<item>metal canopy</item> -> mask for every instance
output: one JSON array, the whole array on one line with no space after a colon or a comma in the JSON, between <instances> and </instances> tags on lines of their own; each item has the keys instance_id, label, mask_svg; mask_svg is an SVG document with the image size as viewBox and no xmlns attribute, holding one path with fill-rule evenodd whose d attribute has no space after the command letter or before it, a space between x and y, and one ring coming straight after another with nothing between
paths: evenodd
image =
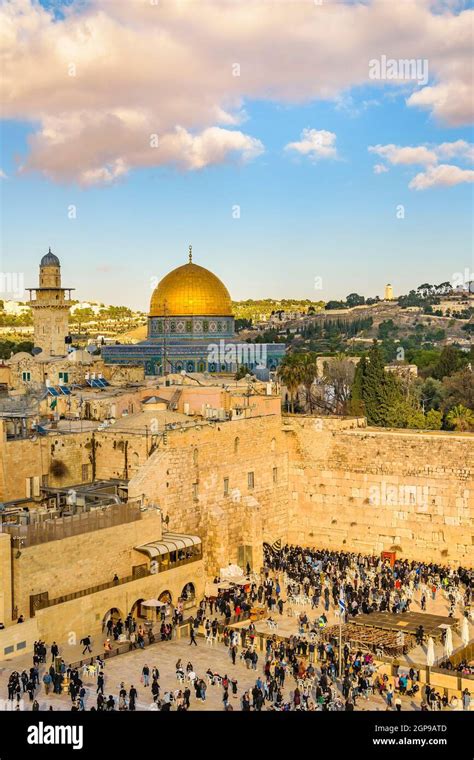
<instances>
[{"instance_id":1,"label":"metal canopy","mask_svg":"<svg viewBox=\"0 0 474 760\"><path fill-rule=\"evenodd\" d=\"M160 555L164 555L172 552L181 550L192 546L201 545L201 539L197 536L174 533L162 533L162 539L139 546L135 547L136 550L145 553L152 559Z\"/></svg>"}]
</instances>

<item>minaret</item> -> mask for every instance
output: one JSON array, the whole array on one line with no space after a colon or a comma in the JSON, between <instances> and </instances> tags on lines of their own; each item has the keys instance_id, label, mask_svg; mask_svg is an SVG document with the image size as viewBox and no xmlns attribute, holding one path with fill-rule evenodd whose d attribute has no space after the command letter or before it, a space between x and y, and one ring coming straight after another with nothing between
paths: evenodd
<instances>
[{"instance_id":1,"label":"minaret","mask_svg":"<svg viewBox=\"0 0 474 760\"><path fill-rule=\"evenodd\" d=\"M33 311L34 337L35 347L41 348L44 356L65 356L67 352L66 338L69 334L69 326L68 321L71 304L71 292L73 288L61 288L61 276L59 259L50 250L41 259L39 271L39 287L26 289L30 291L30 300L29 304Z\"/></svg>"}]
</instances>

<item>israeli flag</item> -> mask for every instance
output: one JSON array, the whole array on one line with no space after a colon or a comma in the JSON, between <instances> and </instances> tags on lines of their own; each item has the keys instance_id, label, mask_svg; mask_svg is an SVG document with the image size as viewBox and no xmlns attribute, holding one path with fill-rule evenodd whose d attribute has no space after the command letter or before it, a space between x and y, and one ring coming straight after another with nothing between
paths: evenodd
<instances>
[{"instance_id":1,"label":"israeli flag","mask_svg":"<svg viewBox=\"0 0 474 760\"><path fill-rule=\"evenodd\" d=\"M344 598L344 589L342 585L341 588L339 602L340 615L343 616L346 611L346 604Z\"/></svg>"}]
</instances>

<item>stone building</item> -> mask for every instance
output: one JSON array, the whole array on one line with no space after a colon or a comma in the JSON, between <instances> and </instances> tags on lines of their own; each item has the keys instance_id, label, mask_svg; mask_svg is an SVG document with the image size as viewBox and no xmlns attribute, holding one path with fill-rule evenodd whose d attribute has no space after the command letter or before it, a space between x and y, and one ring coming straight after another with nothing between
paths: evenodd
<instances>
[{"instance_id":1,"label":"stone building","mask_svg":"<svg viewBox=\"0 0 474 760\"><path fill-rule=\"evenodd\" d=\"M71 293L74 288L62 288L60 260L50 250L42 257L39 269L39 285L35 288L29 288L30 298L28 305L32 310L34 327L34 353L19 352L6 361L0 373L2 382L7 385L9 390L17 390L26 391L35 386L51 387L79 385L87 386L90 378L102 377L113 385L122 385L144 380L144 364L124 362L119 366L106 365L100 355L91 355L87 351L72 348L69 332L69 312L72 306Z\"/></svg>"},{"instance_id":2,"label":"stone building","mask_svg":"<svg viewBox=\"0 0 474 760\"><path fill-rule=\"evenodd\" d=\"M35 288L29 288L30 296L29 305L33 312L34 336L35 346L41 349L43 356L63 356L68 352L66 343L69 338L69 311L71 307L71 292L74 288L63 288L61 282L61 269L59 259L50 250L42 257L39 270L39 286Z\"/></svg>"},{"instance_id":3,"label":"stone building","mask_svg":"<svg viewBox=\"0 0 474 760\"><path fill-rule=\"evenodd\" d=\"M24 352L19 352L4 362L8 370L6 381L10 390L25 390L34 386L52 387L65 386L87 386L90 380L105 379L110 385L120 386L144 381L144 370L141 364L112 366L105 364L101 357L92 355L86 351L79 349L70 351L67 355L59 356L45 355L41 353L34 355Z\"/></svg>"},{"instance_id":4,"label":"stone building","mask_svg":"<svg viewBox=\"0 0 474 760\"><path fill-rule=\"evenodd\" d=\"M147 340L133 345L118 345L104 346L101 351L105 362L115 364L140 362L144 366L146 375L165 375L183 371L188 372L235 373L239 366L245 365L251 370L263 370L267 372L276 370L285 352L285 345L240 342L235 334L231 298L226 287L215 274L193 262L191 247L188 262L170 272L160 281L152 294L149 311Z\"/></svg>"},{"instance_id":5,"label":"stone building","mask_svg":"<svg viewBox=\"0 0 474 760\"><path fill-rule=\"evenodd\" d=\"M135 503L113 505L108 503L106 489L112 491L110 484L103 484L103 489L93 494L96 502L98 493L101 504L90 511L81 511L51 520L51 515L38 512L26 522L24 518L17 524L4 524L0 539L0 566L2 570L2 582L0 586L0 620L7 624L23 613L28 626L26 634L30 645L37 638L67 640L72 630L82 635L101 627L109 615L124 619L129 612L142 624L150 617L150 611L141 605L144 600L152 598L176 604L184 595L189 602L204 592L204 580L201 538L163 530L161 511ZM77 501L84 507L92 493L77 489ZM74 567L74 573L66 572L67 567ZM1 656L11 653L1 648ZM21 636L25 637L25 629L20 627Z\"/></svg>"},{"instance_id":6,"label":"stone building","mask_svg":"<svg viewBox=\"0 0 474 760\"><path fill-rule=\"evenodd\" d=\"M202 373L187 374L188 348L205 347L203 323L193 341L176 342L175 375L143 378L148 360L139 362L135 384L129 381L135 371L124 354L118 363L88 356L17 356L8 365L16 374L31 373L22 383L38 382L45 390L56 383L70 385L69 399L57 401L59 419L48 425L33 425L29 406L0 410L0 620L7 628L0 632L0 652L9 656L39 638L62 640L73 629L83 636L113 611L123 617L131 611L142 617L141 600L165 594L175 602L187 588L200 597L206 581L230 563L260 569L264 542L282 542L374 554L389 551L401 557L472 567L474 552L474 434L368 428L365 419L281 414L280 394L272 383L236 382ZM173 304L174 316L150 312L150 332L180 318L188 332L187 317L209 317L208 329L231 319L223 287L216 297L215 282L205 275L210 301L199 301L192 314L182 313L197 284L191 262L157 295ZM110 383L81 388L85 373L101 372ZM171 344L152 338L149 346L169 349ZM18 614L26 615L25 626L14 626Z\"/></svg>"},{"instance_id":7,"label":"stone building","mask_svg":"<svg viewBox=\"0 0 474 760\"><path fill-rule=\"evenodd\" d=\"M162 386L155 390L143 389L141 411L119 418L113 426L101 429L97 422L84 430L48 430L45 435L9 436L3 422L0 438L0 563L3 567L0 595L3 606L0 618L7 627L15 623L14 613L23 612L34 634L59 638L65 631L65 614L81 632L99 623L108 609L115 607L127 613L137 600L171 588L164 571L158 586L148 575L134 579L134 567L152 561L143 546L165 539L160 522L166 521L166 533L189 536L202 543L202 557L191 567L178 567L172 597L186 584L193 583L198 594L204 581L230 562L260 568L263 542L281 541L376 554L389 550L398 556L463 566L473 565L474 434L368 429L364 418L320 418L298 415L281 416L279 402L256 407L254 416L209 417L170 409L170 402L197 410L205 388L181 402L175 395L180 386ZM24 527L24 508L50 526L56 521L50 510L66 509L69 492L79 494L119 488L115 505L106 507L119 516L98 530L92 515L90 528L78 534L55 534L53 542L47 528ZM126 513L138 504L145 510L140 520L128 520ZM114 573L125 579L118 589L109 584ZM70 593L78 595L67 602L49 602ZM41 600L32 621L32 606L37 597ZM44 540L30 542L40 532ZM147 398L156 399L147 410Z\"/></svg>"}]
</instances>

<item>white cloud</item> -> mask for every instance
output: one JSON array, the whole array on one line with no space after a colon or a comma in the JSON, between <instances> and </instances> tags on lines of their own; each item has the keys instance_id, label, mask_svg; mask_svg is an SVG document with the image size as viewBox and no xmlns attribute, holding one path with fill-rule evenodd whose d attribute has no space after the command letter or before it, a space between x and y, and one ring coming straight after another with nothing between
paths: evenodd
<instances>
[{"instance_id":1,"label":"white cloud","mask_svg":"<svg viewBox=\"0 0 474 760\"><path fill-rule=\"evenodd\" d=\"M421 172L414 177L409 184L409 189L419 190L423 190L434 187L448 187L463 183L469 183L474 182L474 170L468 170L452 165L441 164L437 166L428 168L426 172Z\"/></svg>"},{"instance_id":2,"label":"white cloud","mask_svg":"<svg viewBox=\"0 0 474 760\"><path fill-rule=\"evenodd\" d=\"M384 158L393 165L406 165L419 164L426 167L426 171L418 173L409 183L409 189L421 190L438 186L446 187L472 181L473 171L465 170L453 164L439 164L439 159L464 160L474 160L474 146L462 139L430 146L425 145L401 147L392 144L384 145L369 146L368 151ZM374 173L379 174L388 170L383 164L375 164Z\"/></svg>"},{"instance_id":3,"label":"white cloud","mask_svg":"<svg viewBox=\"0 0 474 760\"><path fill-rule=\"evenodd\" d=\"M464 140L461 139L454 142L446 142L439 145L435 148L436 154L441 158L450 158L459 157L470 161L474 161L474 145Z\"/></svg>"},{"instance_id":4,"label":"white cloud","mask_svg":"<svg viewBox=\"0 0 474 760\"><path fill-rule=\"evenodd\" d=\"M6 173L0 167L0 179L6 179L8 178Z\"/></svg>"},{"instance_id":5,"label":"white cloud","mask_svg":"<svg viewBox=\"0 0 474 760\"><path fill-rule=\"evenodd\" d=\"M247 161L263 150L258 137L234 130L245 120L245 101L261 99L284 104L298 104L321 100L339 101L351 88L369 84L374 88L385 86L401 92L412 83L374 82L369 79L369 61L385 52L396 58L428 58L431 83L408 96L409 107L429 108L435 117L454 125L468 122L472 101L470 30L473 10L435 12L428 0L411 0L402 4L376 0L368 4L325 1L323 7L310 2L291 3L239 0L202 0L191 3L163 0L156 4L126 0L89 0L64 8L64 18L56 18L34 0L11 0L0 7L3 114L7 118L30 122L34 129L23 171L38 170L55 179L88 182L112 182L132 168L161 165L158 153L184 168L193 169L240 155ZM160 136L160 148L149 148L149 134ZM182 160L175 152L180 148L186 150ZM226 128L226 135L207 131ZM240 76L235 76L234 63L240 65ZM345 101L351 107L350 92Z\"/></svg>"},{"instance_id":6,"label":"white cloud","mask_svg":"<svg viewBox=\"0 0 474 760\"><path fill-rule=\"evenodd\" d=\"M409 146L403 147L392 144L384 145L369 146L369 152L374 153L385 159L394 165L402 164L404 165L417 164L426 165L435 164L438 160L435 152L424 146Z\"/></svg>"},{"instance_id":7,"label":"white cloud","mask_svg":"<svg viewBox=\"0 0 474 760\"><path fill-rule=\"evenodd\" d=\"M411 94L406 101L409 106L415 106L431 110L440 120L453 126L462 126L472 121L473 109L472 81L468 78L464 81L453 76L449 83L441 83L434 86L427 86Z\"/></svg>"},{"instance_id":8,"label":"white cloud","mask_svg":"<svg viewBox=\"0 0 474 760\"><path fill-rule=\"evenodd\" d=\"M325 159L333 159L337 158L336 139L336 134L325 130L319 130L308 128L302 130L299 141L289 143L285 146L285 150L290 151L294 151L302 155L309 156L312 160Z\"/></svg>"}]
</instances>

